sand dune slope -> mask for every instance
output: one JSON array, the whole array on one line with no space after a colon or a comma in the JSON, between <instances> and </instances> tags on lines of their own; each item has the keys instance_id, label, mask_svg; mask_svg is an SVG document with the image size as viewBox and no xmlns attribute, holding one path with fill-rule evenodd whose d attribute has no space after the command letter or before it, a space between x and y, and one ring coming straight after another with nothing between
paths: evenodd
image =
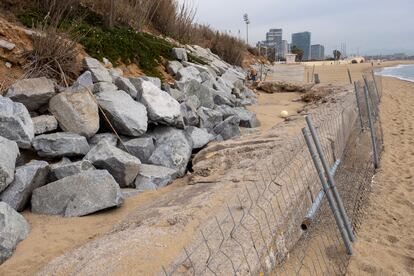
<instances>
[{"instance_id":1,"label":"sand dune slope","mask_svg":"<svg viewBox=\"0 0 414 276\"><path fill-rule=\"evenodd\" d=\"M385 77L383 81L384 89L384 95L381 108L381 112L384 131L385 151L382 157L381 169L375 178L373 185L373 191L365 218L359 233L359 240L356 246L356 254L351 260L349 275L414 275L414 84Z\"/></svg>"}]
</instances>

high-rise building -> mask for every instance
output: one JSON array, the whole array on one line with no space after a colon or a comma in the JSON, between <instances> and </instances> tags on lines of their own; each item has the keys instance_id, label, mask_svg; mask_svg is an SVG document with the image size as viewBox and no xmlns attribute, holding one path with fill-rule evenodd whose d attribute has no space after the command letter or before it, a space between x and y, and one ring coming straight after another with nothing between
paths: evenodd
<instances>
[{"instance_id":1,"label":"high-rise building","mask_svg":"<svg viewBox=\"0 0 414 276\"><path fill-rule=\"evenodd\" d=\"M291 48L296 47L302 50L303 52L303 60L310 60L311 58L311 33L309 32L302 32L300 33L296 33L292 34L292 44Z\"/></svg>"},{"instance_id":2,"label":"high-rise building","mask_svg":"<svg viewBox=\"0 0 414 276\"><path fill-rule=\"evenodd\" d=\"M269 32L266 33L266 41L269 47L270 46L276 46L276 47L282 43L282 38L283 30L281 29L270 29Z\"/></svg>"},{"instance_id":3,"label":"high-rise building","mask_svg":"<svg viewBox=\"0 0 414 276\"><path fill-rule=\"evenodd\" d=\"M278 45L278 57L282 59L285 59L286 55L289 51L288 46L288 42L286 40L282 40L280 45Z\"/></svg>"},{"instance_id":4,"label":"high-rise building","mask_svg":"<svg viewBox=\"0 0 414 276\"><path fill-rule=\"evenodd\" d=\"M311 45L311 59L314 60L324 60L325 58L325 50L323 45L317 44L315 45Z\"/></svg>"}]
</instances>

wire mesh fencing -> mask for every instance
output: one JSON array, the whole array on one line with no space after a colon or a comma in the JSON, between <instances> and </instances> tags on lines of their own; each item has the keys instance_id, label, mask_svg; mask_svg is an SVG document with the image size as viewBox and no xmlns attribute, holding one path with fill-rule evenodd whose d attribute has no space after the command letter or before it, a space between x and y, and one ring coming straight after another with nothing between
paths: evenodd
<instances>
[{"instance_id":1,"label":"wire mesh fencing","mask_svg":"<svg viewBox=\"0 0 414 276\"><path fill-rule=\"evenodd\" d=\"M233 198L229 198L220 212L206 223L197 235L194 242L183 249L180 257L171 264L162 267L163 274L170 275L345 275L352 250L352 243L347 245L346 236L350 242L353 235L357 235L363 216L364 204L371 189L372 178L378 165L375 161L375 154L379 158L383 148L383 140L378 107L381 99L382 89L379 79L373 76L365 76L365 82L355 83L355 94L348 94L340 103L320 108L308 115L320 147L320 157L309 147L309 139L301 133L285 143L283 147L269 148L269 154L252 168L247 181L240 185ZM338 202L330 201L336 189L352 233L346 232L346 222L340 212ZM318 162L324 161L328 171L318 170Z\"/></svg>"}]
</instances>

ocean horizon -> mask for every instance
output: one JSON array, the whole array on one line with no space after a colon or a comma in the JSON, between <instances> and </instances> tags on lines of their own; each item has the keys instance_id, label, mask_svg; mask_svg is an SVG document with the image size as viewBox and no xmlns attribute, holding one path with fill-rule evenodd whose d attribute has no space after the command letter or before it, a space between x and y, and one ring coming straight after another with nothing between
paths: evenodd
<instances>
[{"instance_id":1,"label":"ocean horizon","mask_svg":"<svg viewBox=\"0 0 414 276\"><path fill-rule=\"evenodd\" d=\"M377 75L396 78L407 81L414 82L414 64L402 64L404 65L399 65L390 67L386 67L379 70L374 73Z\"/></svg>"}]
</instances>

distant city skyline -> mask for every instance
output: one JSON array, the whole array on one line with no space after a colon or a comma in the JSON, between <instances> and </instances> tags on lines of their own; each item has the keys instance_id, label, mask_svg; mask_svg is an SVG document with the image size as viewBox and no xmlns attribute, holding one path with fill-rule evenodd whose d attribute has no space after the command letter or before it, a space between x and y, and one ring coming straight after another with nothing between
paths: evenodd
<instances>
[{"instance_id":1,"label":"distant city skyline","mask_svg":"<svg viewBox=\"0 0 414 276\"><path fill-rule=\"evenodd\" d=\"M325 45L325 55L331 55L334 49L341 49L341 44L346 43L347 53L352 54L370 55L379 54L389 54L402 52L412 55L414 53L414 25L414 18L412 14L414 7L414 0L382 0L370 1L350 0L346 1L316 0L311 1L303 0L293 0L288 2L279 0L264 0L250 1L228 0L224 1L214 0L178 0L192 4L197 9L196 22L203 24L207 24L220 31L231 32L233 36L238 36L240 30L241 38L245 39L245 27L243 23L243 14L248 12L251 23L249 27L249 41L252 46L265 39L266 32L275 27L282 28L284 32L283 39L289 41L292 33L307 31L312 32L312 43Z\"/></svg>"}]
</instances>

